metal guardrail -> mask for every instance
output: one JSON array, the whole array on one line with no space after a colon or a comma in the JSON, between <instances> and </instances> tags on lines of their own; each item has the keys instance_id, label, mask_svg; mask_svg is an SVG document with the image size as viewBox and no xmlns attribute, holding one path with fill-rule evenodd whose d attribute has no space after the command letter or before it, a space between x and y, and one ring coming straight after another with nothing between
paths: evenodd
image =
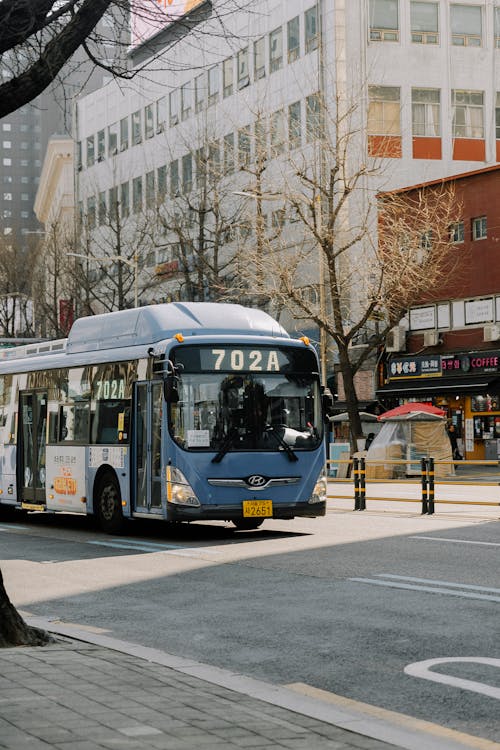
<instances>
[{"instance_id":1,"label":"metal guardrail","mask_svg":"<svg viewBox=\"0 0 500 750\"><path fill-rule=\"evenodd\" d=\"M367 466L410 465L414 467L418 460L398 459L388 459L368 460L364 457L353 457L349 459L333 459L327 461L327 465L348 465L344 477L329 477L330 482L343 484L354 482L354 511L366 510L367 488L370 484L402 484L421 485L421 498L373 497L375 501L411 502L417 502L421 504L421 513L431 515L435 513L436 504L459 504L481 506L500 507L500 501L472 500L460 500L436 499L436 486L446 486L477 487L479 483L472 478L468 481L453 481L436 480L436 466L485 467L495 467L497 471L497 481L486 481L481 477L480 486L499 487L500 494L500 462L491 460L436 460L432 457L424 457L420 459L420 472L418 478L399 477L395 478L367 478ZM351 495L333 495L329 498L352 499Z\"/></svg>"}]
</instances>

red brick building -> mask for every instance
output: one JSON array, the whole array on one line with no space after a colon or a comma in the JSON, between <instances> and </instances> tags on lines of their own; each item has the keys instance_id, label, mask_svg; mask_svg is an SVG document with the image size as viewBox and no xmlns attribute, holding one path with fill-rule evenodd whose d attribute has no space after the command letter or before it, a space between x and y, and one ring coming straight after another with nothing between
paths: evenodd
<instances>
[{"instance_id":1,"label":"red brick building","mask_svg":"<svg viewBox=\"0 0 500 750\"><path fill-rule=\"evenodd\" d=\"M386 346L386 357L377 394L383 405L392 406L409 400L430 401L446 409L456 426L462 453L467 459L497 458L500 446L500 164L472 172L456 175L445 180L454 184L457 201L462 207L462 217L449 229L452 242L449 250L453 271L433 293L423 297L413 304L402 324L392 331ZM442 180L406 188L405 193L432 187Z\"/></svg>"}]
</instances>

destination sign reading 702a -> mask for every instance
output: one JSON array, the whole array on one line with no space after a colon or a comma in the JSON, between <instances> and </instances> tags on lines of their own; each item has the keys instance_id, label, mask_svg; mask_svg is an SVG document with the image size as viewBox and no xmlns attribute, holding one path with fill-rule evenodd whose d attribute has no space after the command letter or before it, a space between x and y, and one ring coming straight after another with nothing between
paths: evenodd
<instances>
[{"instance_id":1,"label":"destination sign reading 702a","mask_svg":"<svg viewBox=\"0 0 500 750\"><path fill-rule=\"evenodd\" d=\"M248 348L219 347L210 349L201 349L201 363L203 369L217 371L238 371L261 372L279 372L282 366L288 362L288 358L279 351L274 349L258 348Z\"/></svg>"}]
</instances>

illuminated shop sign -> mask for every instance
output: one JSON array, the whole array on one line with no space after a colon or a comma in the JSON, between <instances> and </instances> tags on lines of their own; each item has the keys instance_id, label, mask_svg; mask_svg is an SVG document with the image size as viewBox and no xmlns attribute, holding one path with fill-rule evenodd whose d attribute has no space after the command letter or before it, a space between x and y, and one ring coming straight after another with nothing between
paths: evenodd
<instances>
[{"instance_id":1,"label":"illuminated shop sign","mask_svg":"<svg viewBox=\"0 0 500 750\"><path fill-rule=\"evenodd\" d=\"M438 355L420 356L391 359L388 365L388 373L389 379L430 376L439 376L442 374L441 367L441 357Z\"/></svg>"},{"instance_id":2,"label":"illuminated shop sign","mask_svg":"<svg viewBox=\"0 0 500 750\"><path fill-rule=\"evenodd\" d=\"M137 47L153 37L179 19L202 4L207 0L132 0L131 25L131 48Z\"/></svg>"},{"instance_id":3,"label":"illuminated shop sign","mask_svg":"<svg viewBox=\"0 0 500 750\"><path fill-rule=\"evenodd\" d=\"M495 373L500 372L500 352L492 351L467 354L437 355L394 358L388 362L388 376L390 380L401 378L407 378L431 376L436 377L443 375L447 376L486 373Z\"/></svg>"}]
</instances>

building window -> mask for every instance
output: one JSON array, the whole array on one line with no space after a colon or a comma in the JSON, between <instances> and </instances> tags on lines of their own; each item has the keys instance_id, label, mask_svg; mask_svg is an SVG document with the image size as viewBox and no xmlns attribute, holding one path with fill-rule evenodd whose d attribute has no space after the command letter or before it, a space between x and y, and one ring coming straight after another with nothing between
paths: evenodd
<instances>
[{"instance_id":1,"label":"building window","mask_svg":"<svg viewBox=\"0 0 500 750\"><path fill-rule=\"evenodd\" d=\"M261 38L254 42L254 81L265 77L266 73L265 46L265 37L261 37Z\"/></svg>"},{"instance_id":2,"label":"building window","mask_svg":"<svg viewBox=\"0 0 500 750\"><path fill-rule=\"evenodd\" d=\"M95 197L92 196L87 199L87 220L88 228L91 229L95 228L96 224L96 204Z\"/></svg>"},{"instance_id":3,"label":"building window","mask_svg":"<svg viewBox=\"0 0 500 750\"><path fill-rule=\"evenodd\" d=\"M132 128L132 144L134 145L141 144L142 140L141 111L140 110L133 113L131 118Z\"/></svg>"},{"instance_id":4,"label":"building window","mask_svg":"<svg viewBox=\"0 0 500 750\"><path fill-rule=\"evenodd\" d=\"M369 11L369 37L371 41L399 41L398 0L370 0Z\"/></svg>"},{"instance_id":5,"label":"building window","mask_svg":"<svg viewBox=\"0 0 500 750\"><path fill-rule=\"evenodd\" d=\"M289 145L290 149L294 149L300 147L302 138L301 135L301 102L297 100L297 102L290 104L288 108L288 119L289 141Z\"/></svg>"},{"instance_id":6,"label":"building window","mask_svg":"<svg viewBox=\"0 0 500 750\"><path fill-rule=\"evenodd\" d=\"M145 178L145 188L146 192L145 196L146 200L146 208L153 208L155 205L155 173L152 169L152 171L146 173Z\"/></svg>"},{"instance_id":7,"label":"building window","mask_svg":"<svg viewBox=\"0 0 500 750\"><path fill-rule=\"evenodd\" d=\"M270 62L270 73L274 72L282 68L283 64L283 36L282 27L279 27L270 33L269 38Z\"/></svg>"},{"instance_id":8,"label":"building window","mask_svg":"<svg viewBox=\"0 0 500 750\"><path fill-rule=\"evenodd\" d=\"M155 130L154 123L154 118L153 105L151 104L146 106L144 110L145 130L145 138L148 139L153 138Z\"/></svg>"},{"instance_id":9,"label":"building window","mask_svg":"<svg viewBox=\"0 0 500 750\"><path fill-rule=\"evenodd\" d=\"M133 212L138 213L142 211L143 205L143 195L142 176L138 176L132 180L132 198Z\"/></svg>"},{"instance_id":10,"label":"building window","mask_svg":"<svg viewBox=\"0 0 500 750\"><path fill-rule=\"evenodd\" d=\"M412 130L413 136L420 137L440 137L440 91L436 89L412 89Z\"/></svg>"},{"instance_id":11,"label":"building window","mask_svg":"<svg viewBox=\"0 0 500 750\"><path fill-rule=\"evenodd\" d=\"M122 118L120 121L120 151L125 151L128 147L128 134L129 130L128 125L128 118Z\"/></svg>"},{"instance_id":12,"label":"building window","mask_svg":"<svg viewBox=\"0 0 500 750\"><path fill-rule=\"evenodd\" d=\"M97 132L97 159L99 162L104 160L105 156L105 130L103 129Z\"/></svg>"},{"instance_id":13,"label":"building window","mask_svg":"<svg viewBox=\"0 0 500 750\"><path fill-rule=\"evenodd\" d=\"M271 115L270 122L270 136L272 157L283 153L285 148L285 121L284 110L281 109Z\"/></svg>"},{"instance_id":14,"label":"building window","mask_svg":"<svg viewBox=\"0 0 500 750\"><path fill-rule=\"evenodd\" d=\"M246 126L238 130L238 163L240 168L248 167L251 160L251 143L250 126Z\"/></svg>"},{"instance_id":15,"label":"building window","mask_svg":"<svg viewBox=\"0 0 500 750\"><path fill-rule=\"evenodd\" d=\"M234 59L231 57L224 60L223 65L223 94L224 98L233 95L234 71Z\"/></svg>"},{"instance_id":16,"label":"building window","mask_svg":"<svg viewBox=\"0 0 500 750\"><path fill-rule=\"evenodd\" d=\"M451 37L452 44L458 46L469 46L478 47L482 46L482 11L481 6L476 6L457 4L450 5Z\"/></svg>"},{"instance_id":17,"label":"building window","mask_svg":"<svg viewBox=\"0 0 500 750\"><path fill-rule=\"evenodd\" d=\"M192 86L191 82L189 82L184 84L181 88L181 116L182 120L186 120L191 114L192 108Z\"/></svg>"},{"instance_id":18,"label":"building window","mask_svg":"<svg viewBox=\"0 0 500 750\"><path fill-rule=\"evenodd\" d=\"M287 55L288 63L292 63L300 57L300 20L299 15L287 22Z\"/></svg>"},{"instance_id":19,"label":"building window","mask_svg":"<svg viewBox=\"0 0 500 750\"><path fill-rule=\"evenodd\" d=\"M308 143L320 137L322 132L321 101L319 92L307 97L306 100L306 139Z\"/></svg>"},{"instance_id":20,"label":"building window","mask_svg":"<svg viewBox=\"0 0 500 750\"><path fill-rule=\"evenodd\" d=\"M167 118L167 101L166 97L162 97L156 101L156 132L159 134L164 130Z\"/></svg>"},{"instance_id":21,"label":"building window","mask_svg":"<svg viewBox=\"0 0 500 750\"><path fill-rule=\"evenodd\" d=\"M129 216L130 208L129 185L129 181L120 184L120 197L121 217L124 218Z\"/></svg>"},{"instance_id":22,"label":"building window","mask_svg":"<svg viewBox=\"0 0 500 750\"><path fill-rule=\"evenodd\" d=\"M4 157L2 160L3 167L4 166L11 166L12 164L12 159L8 157Z\"/></svg>"},{"instance_id":23,"label":"building window","mask_svg":"<svg viewBox=\"0 0 500 750\"><path fill-rule=\"evenodd\" d=\"M93 135L88 137L86 143L86 160L87 166L93 166L95 159L95 140Z\"/></svg>"},{"instance_id":24,"label":"building window","mask_svg":"<svg viewBox=\"0 0 500 750\"><path fill-rule=\"evenodd\" d=\"M230 174L234 172L235 163L234 146L234 133L232 132L225 135L223 140L224 146L224 174Z\"/></svg>"},{"instance_id":25,"label":"building window","mask_svg":"<svg viewBox=\"0 0 500 750\"><path fill-rule=\"evenodd\" d=\"M454 244L458 244L463 243L465 238L464 225L464 221L460 221L452 224L450 228L450 241Z\"/></svg>"},{"instance_id":26,"label":"building window","mask_svg":"<svg viewBox=\"0 0 500 750\"><path fill-rule=\"evenodd\" d=\"M179 197L179 164L177 159L170 162L170 193L172 197Z\"/></svg>"},{"instance_id":27,"label":"building window","mask_svg":"<svg viewBox=\"0 0 500 750\"><path fill-rule=\"evenodd\" d=\"M76 144L76 161L77 169L80 171L82 168L82 144L79 140Z\"/></svg>"},{"instance_id":28,"label":"building window","mask_svg":"<svg viewBox=\"0 0 500 750\"><path fill-rule=\"evenodd\" d=\"M452 95L453 121L453 138L476 138L480 139L484 138L484 122L483 101L484 97L483 92L475 91L453 90Z\"/></svg>"},{"instance_id":29,"label":"building window","mask_svg":"<svg viewBox=\"0 0 500 750\"><path fill-rule=\"evenodd\" d=\"M159 199L163 201L166 195L167 187L167 170L166 165L161 165L157 170L157 183L158 195Z\"/></svg>"},{"instance_id":30,"label":"building window","mask_svg":"<svg viewBox=\"0 0 500 750\"><path fill-rule=\"evenodd\" d=\"M117 154L118 148L118 123L114 123L108 127L108 156L113 156Z\"/></svg>"},{"instance_id":31,"label":"building window","mask_svg":"<svg viewBox=\"0 0 500 750\"><path fill-rule=\"evenodd\" d=\"M118 213L119 202L118 199L118 189L115 185L114 187L110 188L108 192L109 210L109 216L111 221L116 221Z\"/></svg>"},{"instance_id":32,"label":"building window","mask_svg":"<svg viewBox=\"0 0 500 750\"><path fill-rule=\"evenodd\" d=\"M411 39L413 43L434 44L438 44L439 40L438 17L439 6L437 2L414 2L412 1L410 5L411 15Z\"/></svg>"},{"instance_id":33,"label":"building window","mask_svg":"<svg viewBox=\"0 0 500 750\"><path fill-rule=\"evenodd\" d=\"M185 195L191 191L193 182L192 159L192 155L189 153L182 157L182 191Z\"/></svg>"},{"instance_id":34,"label":"building window","mask_svg":"<svg viewBox=\"0 0 500 750\"><path fill-rule=\"evenodd\" d=\"M248 47L246 47L239 51L237 55L237 74L238 88L242 88L249 84L249 76L248 53Z\"/></svg>"},{"instance_id":35,"label":"building window","mask_svg":"<svg viewBox=\"0 0 500 750\"><path fill-rule=\"evenodd\" d=\"M485 215L481 217L477 217L472 219L472 236L473 240L479 240L487 238L487 219Z\"/></svg>"},{"instance_id":36,"label":"building window","mask_svg":"<svg viewBox=\"0 0 500 750\"><path fill-rule=\"evenodd\" d=\"M401 135L400 108L400 87L369 86L368 134L373 135Z\"/></svg>"},{"instance_id":37,"label":"building window","mask_svg":"<svg viewBox=\"0 0 500 750\"><path fill-rule=\"evenodd\" d=\"M495 45L498 49L500 46L500 8L495 6L494 11L494 25Z\"/></svg>"},{"instance_id":38,"label":"building window","mask_svg":"<svg viewBox=\"0 0 500 750\"><path fill-rule=\"evenodd\" d=\"M304 15L305 23L305 51L308 53L318 48L318 9L316 5L306 11Z\"/></svg>"},{"instance_id":39,"label":"building window","mask_svg":"<svg viewBox=\"0 0 500 750\"><path fill-rule=\"evenodd\" d=\"M106 197L106 193L103 191L98 193L98 222L100 226L106 223L107 212Z\"/></svg>"},{"instance_id":40,"label":"building window","mask_svg":"<svg viewBox=\"0 0 500 750\"><path fill-rule=\"evenodd\" d=\"M9 123L3 123L2 126L2 130L5 132L10 132L11 130L11 124Z\"/></svg>"},{"instance_id":41,"label":"building window","mask_svg":"<svg viewBox=\"0 0 500 750\"><path fill-rule=\"evenodd\" d=\"M195 78L195 113L199 113L203 110L205 106L206 90L206 73L202 73Z\"/></svg>"},{"instance_id":42,"label":"building window","mask_svg":"<svg viewBox=\"0 0 500 750\"><path fill-rule=\"evenodd\" d=\"M179 121L179 91L180 90L176 89L170 92L169 97L169 121L170 127L175 126Z\"/></svg>"},{"instance_id":43,"label":"building window","mask_svg":"<svg viewBox=\"0 0 500 750\"><path fill-rule=\"evenodd\" d=\"M211 182L216 182L220 177L220 168L221 164L220 157L220 146L218 140L209 144L208 153L208 177Z\"/></svg>"},{"instance_id":44,"label":"building window","mask_svg":"<svg viewBox=\"0 0 500 750\"><path fill-rule=\"evenodd\" d=\"M219 79L219 66L212 66L208 71L208 105L210 106L214 104L218 101L219 95L220 80Z\"/></svg>"}]
</instances>

